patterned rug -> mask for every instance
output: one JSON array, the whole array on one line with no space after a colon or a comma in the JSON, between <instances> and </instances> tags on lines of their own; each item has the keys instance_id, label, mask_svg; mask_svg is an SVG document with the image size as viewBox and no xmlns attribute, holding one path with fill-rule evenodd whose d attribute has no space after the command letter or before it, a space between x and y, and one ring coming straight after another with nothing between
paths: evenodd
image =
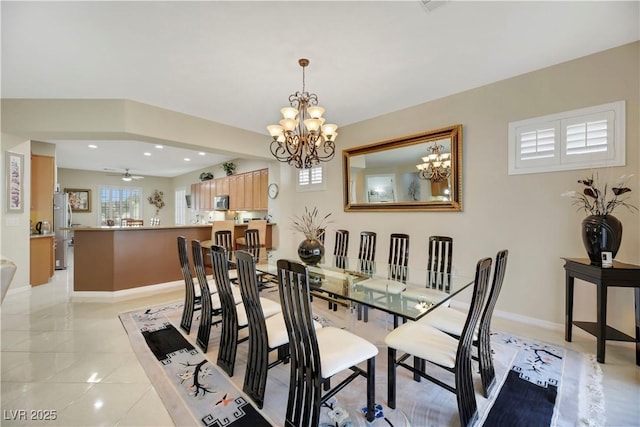
<instances>
[{"instance_id":1,"label":"patterned rug","mask_svg":"<svg viewBox=\"0 0 640 427\"><path fill-rule=\"evenodd\" d=\"M120 318L129 336L133 349L176 424L180 426L282 426L286 406L289 376L289 365L280 365L270 370L264 408L260 411L242 391L247 344L241 344L238 350L235 375L230 378L216 366L218 332L213 330L208 352L204 355L195 342L199 319L195 319L191 334L187 335L178 327L183 303L177 302L168 305L144 308L121 314ZM492 426L604 426L604 412L600 368L594 357L561 347L497 332L491 335L498 386L488 399L476 393L480 417L477 425ZM376 399L379 403L373 425L398 427L403 426L459 426L455 396L428 381L414 382L408 371L399 368L397 378L397 406L395 410L386 406L386 347L383 341L390 328L388 315L373 311L368 323L358 322L355 332L373 342L380 349L376 361ZM322 411L321 426L351 427L368 425L362 412L364 404L364 380L349 385L328 402ZM354 322L345 311L327 311L326 302L320 301L313 305L317 320L324 324L353 327ZM440 374L429 371L433 375L450 383L451 375L444 371ZM476 389L481 390L477 375Z\"/></svg>"}]
</instances>

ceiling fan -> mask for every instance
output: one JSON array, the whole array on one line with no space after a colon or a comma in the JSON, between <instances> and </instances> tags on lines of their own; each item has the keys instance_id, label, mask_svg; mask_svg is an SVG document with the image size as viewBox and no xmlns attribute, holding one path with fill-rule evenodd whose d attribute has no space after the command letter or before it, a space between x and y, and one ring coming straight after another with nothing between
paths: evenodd
<instances>
[{"instance_id":1,"label":"ceiling fan","mask_svg":"<svg viewBox=\"0 0 640 427\"><path fill-rule=\"evenodd\" d=\"M108 174L106 175L113 176L121 176L122 181L128 181L126 182L133 180L142 179L145 177L137 175L133 175L130 173L128 168L126 168L124 173L120 174ZM110 169L106 169L104 170L108 170Z\"/></svg>"}]
</instances>

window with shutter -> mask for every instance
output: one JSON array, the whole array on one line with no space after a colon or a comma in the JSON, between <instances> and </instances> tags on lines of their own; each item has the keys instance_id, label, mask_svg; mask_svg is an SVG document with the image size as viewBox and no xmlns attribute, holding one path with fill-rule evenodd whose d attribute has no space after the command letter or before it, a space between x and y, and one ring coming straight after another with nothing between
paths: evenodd
<instances>
[{"instance_id":1,"label":"window with shutter","mask_svg":"<svg viewBox=\"0 0 640 427\"><path fill-rule=\"evenodd\" d=\"M618 102L509 123L509 174L521 174L611 166L620 166L625 164L625 102Z\"/></svg>"},{"instance_id":2,"label":"window with shutter","mask_svg":"<svg viewBox=\"0 0 640 427\"><path fill-rule=\"evenodd\" d=\"M324 180L323 166L316 166L306 169L299 169L298 174L297 191L315 191L324 190L326 186Z\"/></svg>"}]
</instances>

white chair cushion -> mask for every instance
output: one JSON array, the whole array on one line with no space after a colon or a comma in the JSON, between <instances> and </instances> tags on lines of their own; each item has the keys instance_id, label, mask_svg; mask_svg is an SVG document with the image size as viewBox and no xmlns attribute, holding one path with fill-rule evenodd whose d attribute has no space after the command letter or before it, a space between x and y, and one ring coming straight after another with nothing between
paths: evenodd
<instances>
[{"instance_id":1,"label":"white chair cushion","mask_svg":"<svg viewBox=\"0 0 640 427\"><path fill-rule=\"evenodd\" d=\"M413 355L445 367L452 368L455 366L456 355L458 344L458 340L431 326L417 322L408 322L397 328L385 337L385 343L390 347L405 353Z\"/></svg>"},{"instance_id":2,"label":"white chair cushion","mask_svg":"<svg viewBox=\"0 0 640 427\"><path fill-rule=\"evenodd\" d=\"M418 320L418 323L426 324L446 333L458 336L460 336L464 327L465 321L466 323L467 314L457 310L447 307L439 307ZM478 328L475 329L473 339L478 340Z\"/></svg>"},{"instance_id":3,"label":"white chair cushion","mask_svg":"<svg viewBox=\"0 0 640 427\"><path fill-rule=\"evenodd\" d=\"M215 294L217 291L215 287L216 286L211 286L214 282L213 275L209 275L205 277L207 278L207 283L210 284L210 292L211 294ZM199 282L195 276L193 279L195 296L198 297L202 294L200 289Z\"/></svg>"},{"instance_id":4,"label":"white chair cushion","mask_svg":"<svg viewBox=\"0 0 640 427\"><path fill-rule=\"evenodd\" d=\"M268 345L271 348L275 348L288 343L288 335L284 318L281 312L265 319L266 329L267 327ZM323 327L319 322L314 320L314 328L317 330Z\"/></svg>"},{"instance_id":5,"label":"white chair cushion","mask_svg":"<svg viewBox=\"0 0 640 427\"><path fill-rule=\"evenodd\" d=\"M377 355L378 353L378 348L368 341L348 331L334 327L324 327L316 331L317 338L320 355L322 374L325 379L337 373Z\"/></svg>"},{"instance_id":6,"label":"white chair cushion","mask_svg":"<svg viewBox=\"0 0 640 427\"><path fill-rule=\"evenodd\" d=\"M406 285L404 283L393 280L387 279L371 279L359 283L363 288L368 290L396 295L401 293L406 289Z\"/></svg>"},{"instance_id":7,"label":"white chair cushion","mask_svg":"<svg viewBox=\"0 0 640 427\"><path fill-rule=\"evenodd\" d=\"M276 303L276 302L266 298L261 297L260 300L263 312L266 319L282 311L280 304ZM238 323L239 326L244 326L248 324L247 315L244 306L245 305L239 302L236 306L237 311ZM240 299L236 301L242 301L240 297Z\"/></svg>"}]
</instances>

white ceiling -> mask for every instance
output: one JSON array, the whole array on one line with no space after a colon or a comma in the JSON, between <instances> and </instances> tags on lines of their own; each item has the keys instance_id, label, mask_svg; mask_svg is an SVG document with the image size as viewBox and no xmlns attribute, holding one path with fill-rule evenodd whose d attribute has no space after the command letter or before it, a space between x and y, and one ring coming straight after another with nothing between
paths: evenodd
<instances>
[{"instance_id":1,"label":"white ceiling","mask_svg":"<svg viewBox=\"0 0 640 427\"><path fill-rule=\"evenodd\" d=\"M302 72L296 61L303 56L311 60L306 72L306 90L317 94L328 121L343 126L640 39L639 2L587 1L518 2L450 1L429 12L419 0L405 1L315 1L105 2L1 2L2 36L2 98L86 98L130 99L264 134L267 140L266 125L279 121L279 108L286 105L290 94L302 88ZM115 158L98 149L90 152L75 149L86 141L57 141L60 166L80 169L130 168L137 173L160 176L174 176L182 172L184 152L156 151L150 159L139 159L133 150L153 151L153 146L145 143L101 144L117 154ZM206 157L204 164L193 169L229 159ZM126 162L116 159L126 150Z\"/></svg>"}]
</instances>

